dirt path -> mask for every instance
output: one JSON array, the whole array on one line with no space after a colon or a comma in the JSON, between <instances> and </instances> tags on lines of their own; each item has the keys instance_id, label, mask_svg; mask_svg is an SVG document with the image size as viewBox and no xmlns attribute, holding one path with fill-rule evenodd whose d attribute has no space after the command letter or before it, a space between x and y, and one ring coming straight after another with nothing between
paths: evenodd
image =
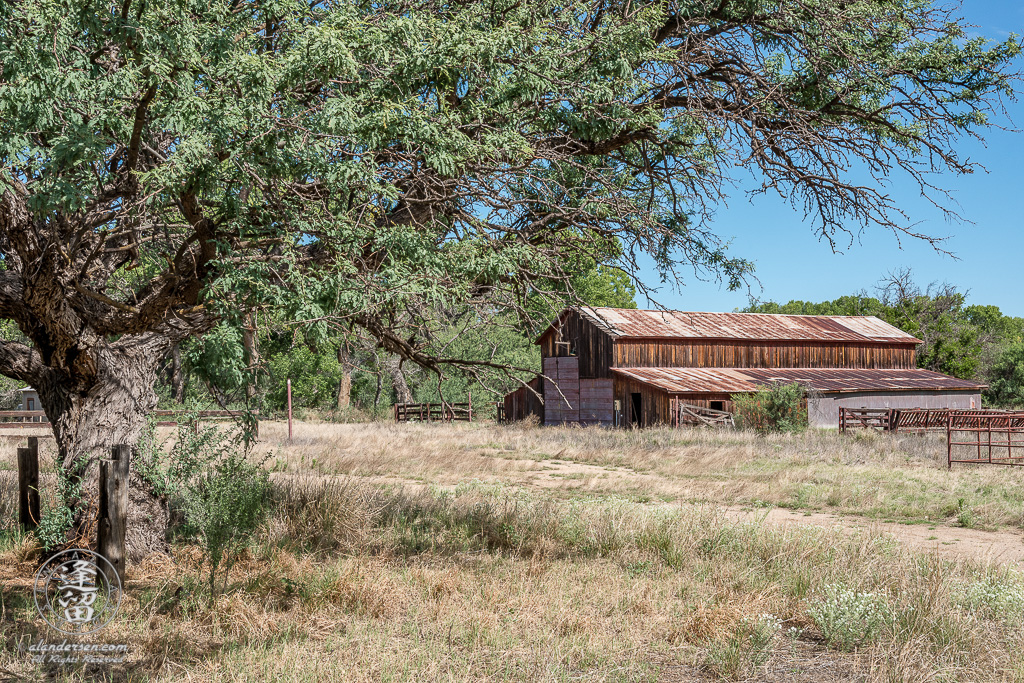
<instances>
[{"instance_id":1,"label":"dirt path","mask_svg":"<svg viewBox=\"0 0 1024 683\"><path fill-rule=\"evenodd\" d=\"M737 520L755 520L762 519L769 524L788 525L792 524L844 529L862 529L889 534L905 545L915 548L937 553L948 558L965 558L999 564L1010 562L1024 567L1024 534L1011 531L986 531L937 525L887 523L860 517L813 512L809 513L779 508L756 510L734 507L723 507L727 516Z\"/></svg>"}]
</instances>

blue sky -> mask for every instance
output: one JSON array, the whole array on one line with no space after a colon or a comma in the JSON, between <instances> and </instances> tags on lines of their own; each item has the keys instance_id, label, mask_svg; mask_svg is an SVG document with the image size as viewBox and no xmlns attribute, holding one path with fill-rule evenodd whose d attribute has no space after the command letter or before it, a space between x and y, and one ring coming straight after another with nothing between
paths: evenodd
<instances>
[{"instance_id":1,"label":"blue sky","mask_svg":"<svg viewBox=\"0 0 1024 683\"><path fill-rule=\"evenodd\" d=\"M1024 134L992 130L985 134L986 144L963 140L957 148L961 155L986 167L988 171L966 176L941 175L938 185L953 190L958 212L971 223L949 223L940 211L921 200L916 184L896 177L887 190L909 214L919 232L950 237L946 246L958 259L936 253L929 245L904 238L901 245L890 232L868 228L859 241L835 255L825 241L819 242L804 214L776 196L748 198L742 185L732 189L727 206L719 206L710 227L731 245L729 253L755 261L758 281L751 283L751 293L760 299L784 302L794 299L821 301L872 288L888 271L910 266L919 285L948 282L969 293L969 303L996 305L1007 315L1024 316L1023 266L1024 254L1024 184L1018 171L1024 149ZM655 297L660 304L682 310L729 311L747 305L748 291L729 292L723 284L701 282L688 275L680 292L663 285ZM965 0L961 13L976 33L993 40L1004 40L1011 32L1024 36L1024 5L1017 0ZM1024 102L1006 102L1011 119L1000 124L1024 128ZM650 305L638 295L639 307ZM653 274L648 284L658 285ZM1021 97L1024 101L1024 84L1020 84Z\"/></svg>"}]
</instances>

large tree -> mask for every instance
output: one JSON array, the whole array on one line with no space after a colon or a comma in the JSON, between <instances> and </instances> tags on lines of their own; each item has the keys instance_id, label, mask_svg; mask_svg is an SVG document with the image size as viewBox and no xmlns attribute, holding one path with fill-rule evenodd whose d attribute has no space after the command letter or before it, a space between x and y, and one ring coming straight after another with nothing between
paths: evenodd
<instances>
[{"instance_id":1,"label":"large tree","mask_svg":"<svg viewBox=\"0 0 1024 683\"><path fill-rule=\"evenodd\" d=\"M53 426L61 461L70 476L91 476L97 455L112 443L134 443L153 404L156 366L172 345L211 329L220 319L275 305L293 319L357 329L406 360L432 369L456 360L429 354L429 312L472 304L482 311L529 311L529 298L572 299L566 263L605 262L636 274L639 255L650 254L669 279L681 264L739 283L749 263L729 257L704 221L738 167L805 208L826 238L870 224L910 234L909 223L879 184L891 171L903 172L932 194L928 171L971 172L953 149L960 136L977 134L1013 78L1006 66L1019 50L1014 41L992 46L971 38L955 15L924 0L616 0L458 2L246 0L106 0L9 0L0 4L0 316L15 322L29 343L0 342L0 373L36 385ZM129 544L133 556L160 545L160 523L143 524L144 490L136 487Z\"/></svg>"}]
</instances>

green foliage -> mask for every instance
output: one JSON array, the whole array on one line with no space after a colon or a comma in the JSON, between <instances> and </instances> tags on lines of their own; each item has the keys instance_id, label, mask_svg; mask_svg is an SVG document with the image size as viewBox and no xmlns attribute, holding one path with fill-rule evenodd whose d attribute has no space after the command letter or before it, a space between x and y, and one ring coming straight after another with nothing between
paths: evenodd
<instances>
[{"instance_id":1,"label":"green foliage","mask_svg":"<svg viewBox=\"0 0 1024 683\"><path fill-rule=\"evenodd\" d=\"M857 592L845 586L829 584L825 586L818 597L814 600L808 609L808 614L818 628L829 645L845 651L850 651L864 645L869 645L881 636L893 623L895 613L887 598L883 595L869 592Z\"/></svg>"},{"instance_id":2,"label":"green foliage","mask_svg":"<svg viewBox=\"0 0 1024 683\"><path fill-rule=\"evenodd\" d=\"M581 301L591 306L633 309L637 307L635 300L636 288L629 276L620 269L602 265L578 277L575 285L575 289Z\"/></svg>"},{"instance_id":3,"label":"green foliage","mask_svg":"<svg viewBox=\"0 0 1024 683\"><path fill-rule=\"evenodd\" d=\"M47 551L58 549L66 543L77 513L82 506L83 479L81 475L85 468L86 458L82 457L70 465L56 468L56 482L55 499L52 505L41 510L39 524L33 533Z\"/></svg>"},{"instance_id":4,"label":"green foliage","mask_svg":"<svg viewBox=\"0 0 1024 683\"><path fill-rule=\"evenodd\" d=\"M706 664L711 671L723 679L736 680L745 678L767 663L781 629L781 621L772 614L763 614L757 619L744 619L728 638L712 642L708 649Z\"/></svg>"},{"instance_id":5,"label":"green foliage","mask_svg":"<svg viewBox=\"0 0 1024 683\"><path fill-rule=\"evenodd\" d=\"M989 378L989 386L987 394L991 401L999 406L1019 408L1024 406L1024 343L1014 343L1005 349L997 358L990 371Z\"/></svg>"},{"instance_id":6,"label":"green foliage","mask_svg":"<svg viewBox=\"0 0 1024 683\"><path fill-rule=\"evenodd\" d=\"M259 464L249 462L244 456L232 451L213 463L210 468L193 479L180 489L182 510L186 520L184 530L198 538L202 544L210 566L209 581L211 597L215 594L216 574L221 562L226 559L225 582L237 549L248 539L264 520L268 512L268 496L270 492L269 473Z\"/></svg>"},{"instance_id":7,"label":"green foliage","mask_svg":"<svg viewBox=\"0 0 1024 683\"><path fill-rule=\"evenodd\" d=\"M17 224L46 230L0 254L4 268L37 262L29 249L60 250L59 273L32 267L71 287L79 328L101 336L148 333L195 336L226 320L191 351L191 365L211 385L228 394L242 383L236 324L241 312L273 310L306 326L307 342L326 353L338 328L356 329L387 349L402 341L423 354L454 323L446 313L466 307L521 313L523 328L540 321L529 313L587 300L626 307L633 300L632 286L609 266L638 277L648 261L663 280L676 282L690 269L737 287L753 268L690 214L718 203L734 174L751 172L813 213L826 240L853 223L904 229L902 214L878 185L900 168L929 189L918 162L926 155L954 174L973 170L953 148L959 138L980 133L1015 79L1011 65L1021 48L1013 37L995 46L971 37L953 13L924 0L825 2L642 3L625 7L540 0L410 7L406 2L306 3L134 2L114 11L100 3L26 0L0 4L0 179ZM11 305L23 329L54 330L53 314ZM826 182L860 160L875 178L865 186ZM949 368L962 361L955 349L928 362ZM429 368L434 359L407 353Z\"/></svg>"},{"instance_id":8,"label":"green foliage","mask_svg":"<svg viewBox=\"0 0 1024 683\"><path fill-rule=\"evenodd\" d=\"M737 427L753 430L761 434L776 432L789 432L802 431L808 424L804 387L798 383L785 384L777 381L766 387L759 387L757 391L746 394L737 394L732 396Z\"/></svg>"},{"instance_id":9,"label":"green foliage","mask_svg":"<svg viewBox=\"0 0 1024 683\"><path fill-rule=\"evenodd\" d=\"M287 378L291 379L293 406L308 408L332 408L336 402L338 386L342 370L338 362L336 349L326 348L318 352L305 345L297 345L291 348L270 356L267 365L268 381L269 385L266 396L267 407L280 410L286 407L287 399Z\"/></svg>"},{"instance_id":10,"label":"green foliage","mask_svg":"<svg viewBox=\"0 0 1024 683\"><path fill-rule=\"evenodd\" d=\"M269 474L263 466L265 461L258 463L250 462L241 447L246 441L244 430L228 430L215 426L196 428L192 421L179 423L178 434L172 445L158 442L152 421L137 446L136 467L140 474L158 494L166 498L176 516L184 518L179 531L200 541L210 566L209 581L211 599L215 596L217 572L223 561L225 565L224 580L239 549L266 518L270 489Z\"/></svg>"}]
</instances>

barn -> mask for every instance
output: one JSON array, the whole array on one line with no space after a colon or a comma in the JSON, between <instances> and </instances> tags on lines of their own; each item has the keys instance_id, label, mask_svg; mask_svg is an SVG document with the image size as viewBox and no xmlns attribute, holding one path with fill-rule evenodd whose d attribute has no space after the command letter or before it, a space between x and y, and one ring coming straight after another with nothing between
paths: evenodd
<instances>
[{"instance_id":1,"label":"barn","mask_svg":"<svg viewBox=\"0 0 1024 683\"><path fill-rule=\"evenodd\" d=\"M564 310L538 338L542 357L542 373L530 383L505 397L503 410L510 421L537 414L545 425L570 423L642 427L672 421L671 410L679 404L732 413L734 396L777 382L799 382L809 389L808 414L812 426L838 426L838 407L865 407L980 408L982 385L916 367L916 348L920 340L874 317L692 312L581 307Z\"/></svg>"}]
</instances>

